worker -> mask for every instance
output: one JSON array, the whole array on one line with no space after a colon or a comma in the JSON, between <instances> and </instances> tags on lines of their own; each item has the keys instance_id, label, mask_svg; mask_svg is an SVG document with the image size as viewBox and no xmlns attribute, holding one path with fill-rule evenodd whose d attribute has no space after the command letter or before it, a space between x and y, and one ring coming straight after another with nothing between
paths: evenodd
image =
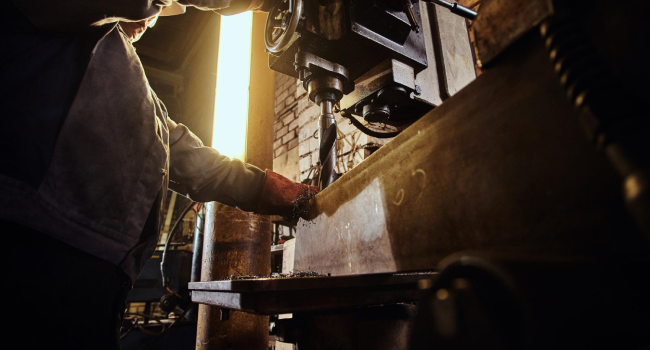
<instances>
[{"instance_id":1,"label":"worker","mask_svg":"<svg viewBox=\"0 0 650 350\"><path fill-rule=\"evenodd\" d=\"M140 62L131 43L143 31L140 27L173 3L168 0L4 0L0 16L0 121L0 223L5 244L2 255L3 311L7 321L2 328L4 339L22 348L115 349L119 347L119 330L126 295L158 241L163 203L169 188L197 202L215 201L259 214L275 214L291 217L315 194L316 188L293 182L277 174L224 156L204 145L188 128L171 120L164 106L149 86ZM197 0L203 9L223 7L221 1Z\"/></svg>"}]
</instances>

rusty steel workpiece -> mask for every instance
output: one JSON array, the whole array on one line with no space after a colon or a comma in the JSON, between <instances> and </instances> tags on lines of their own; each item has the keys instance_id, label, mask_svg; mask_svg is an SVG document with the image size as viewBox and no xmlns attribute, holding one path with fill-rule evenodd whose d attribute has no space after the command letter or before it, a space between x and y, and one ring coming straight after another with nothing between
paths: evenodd
<instances>
[{"instance_id":1,"label":"rusty steel workpiece","mask_svg":"<svg viewBox=\"0 0 650 350\"><path fill-rule=\"evenodd\" d=\"M417 300L418 292L417 281L435 279L437 272L418 272L416 273L388 273L338 276L298 277L247 279L201 282L191 282L188 287L192 290L192 302L217 306L234 310L266 315L299 312L305 312L340 309L397 303L413 302Z\"/></svg>"},{"instance_id":2,"label":"rusty steel workpiece","mask_svg":"<svg viewBox=\"0 0 650 350\"><path fill-rule=\"evenodd\" d=\"M517 42L514 50L503 53L498 64L485 71L478 79L419 120L315 197L313 205L313 217L299 222L295 253L295 269L304 270L309 268L334 274L374 273L401 270L423 270L433 268L447 255L461 250L516 251L527 254L581 255L605 257L645 254L648 250L644 237L638 233L621 197L620 179L605 157L601 156L586 138L573 109L559 83L543 42L536 33Z\"/></svg>"}]
</instances>

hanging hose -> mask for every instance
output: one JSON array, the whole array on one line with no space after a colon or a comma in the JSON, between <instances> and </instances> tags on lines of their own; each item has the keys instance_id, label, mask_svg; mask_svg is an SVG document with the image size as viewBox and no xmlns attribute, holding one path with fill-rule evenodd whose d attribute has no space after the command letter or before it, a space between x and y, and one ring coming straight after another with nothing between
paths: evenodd
<instances>
[{"instance_id":1,"label":"hanging hose","mask_svg":"<svg viewBox=\"0 0 650 350\"><path fill-rule=\"evenodd\" d=\"M172 238L175 231L184 217L190 209L194 206L195 202L190 202L184 209L170 230L168 234L162 255L160 266L162 282L162 286L167 289L171 294L177 294L171 290L167 284L168 283L167 278L165 274L166 260L167 253ZM173 213L168 213L169 216Z\"/></svg>"},{"instance_id":2,"label":"hanging hose","mask_svg":"<svg viewBox=\"0 0 650 350\"><path fill-rule=\"evenodd\" d=\"M360 122L351 114L345 111L341 110L340 113L342 117L349 119L354 126L366 135L377 138L391 138L395 137L400 133L399 131L395 132L385 132L387 133L373 131L365 126Z\"/></svg>"}]
</instances>

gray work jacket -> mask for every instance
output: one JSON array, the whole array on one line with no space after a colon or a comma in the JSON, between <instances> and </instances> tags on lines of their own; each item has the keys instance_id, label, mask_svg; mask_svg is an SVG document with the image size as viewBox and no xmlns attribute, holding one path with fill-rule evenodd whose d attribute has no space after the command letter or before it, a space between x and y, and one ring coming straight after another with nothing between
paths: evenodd
<instances>
[{"instance_id":1,"label":"gray work jacket","mask_svg":"<svg viewBox=\"0 0 650 350\"><path fill-rule=\"evenodd\" d=\"M115 24L108 24L104 35L98 42L74 100L57 139L51 164L40 187L36 189L10 177L0 175L0 219L14 221L48 234L66 243L121 267L133 281L155 249L161 222L162 206L168 187L198 202L216 201L248 211L256 209L266 173L260 169L237 160L232 160L207 147L183 125L174 123L148 84L140 61L131 43ZM146 232L145 223L152 214L155 222ZM19 7L30 1L14 0Z\"/></svg>"}]
</instances>

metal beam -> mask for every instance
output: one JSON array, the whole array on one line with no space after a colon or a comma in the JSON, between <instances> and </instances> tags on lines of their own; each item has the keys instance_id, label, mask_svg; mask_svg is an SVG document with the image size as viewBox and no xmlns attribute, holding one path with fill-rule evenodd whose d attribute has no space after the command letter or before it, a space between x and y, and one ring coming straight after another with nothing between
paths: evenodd
<instances>
[{"instance_id":1,"label":"metal beam","mask_svg":"<svg viewBox=\"0 0 650 350\"><path fill-rule=\"evenodd\" d=\"M348 309L366 306L413 302L418 300L418 281L435 279L437 274L430 272L425 273L391 274L375 274L348 276L290 277L216 281L191 283L189 287L192 291L192 300L198 303L218 306L240 311L266 315Z\"/></svg>"}]
</instances>

